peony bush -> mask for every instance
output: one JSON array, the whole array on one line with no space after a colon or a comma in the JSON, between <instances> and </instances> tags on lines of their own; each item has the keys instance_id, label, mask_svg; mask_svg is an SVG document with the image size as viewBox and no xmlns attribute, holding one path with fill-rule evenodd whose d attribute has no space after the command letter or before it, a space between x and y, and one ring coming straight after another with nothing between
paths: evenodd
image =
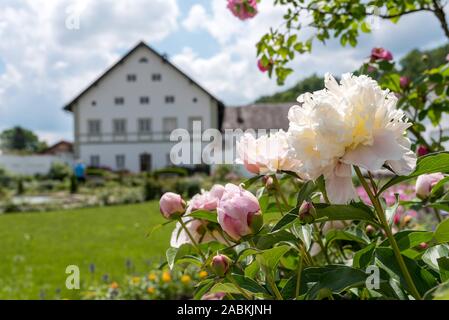
<instances>
[{"instance_id":1,"label":"peony bush","mask_svg":"<svg viewBox=\"0 0 449 320\"><path fill-rule=\"evenodd\" d=\"M239 161L254 177L241 184L216 185L209 191L203 191L187 202L175 194L165 194L161 199L161 212L168 222L176 222L167 256L168 266L196 267L210 274L196 285L194 299L388 299L415 300L448 297L447 282L449 278L449 220L445 217L449 208L449 194L446 188L449 169L449 152L436 152L417 157L419 151L407 137L413 124L398 104L400 97L388 90L382 89L376 80L366 75L344 74L339 81L326 74L323 90L301 95L298 99L300 105L291 107L288 117L290 125L288 131L260 137L243 135L237 145ZM391 61L391 54L376 48L372 53L373 59Z\"/></svg>"}]
</instances>

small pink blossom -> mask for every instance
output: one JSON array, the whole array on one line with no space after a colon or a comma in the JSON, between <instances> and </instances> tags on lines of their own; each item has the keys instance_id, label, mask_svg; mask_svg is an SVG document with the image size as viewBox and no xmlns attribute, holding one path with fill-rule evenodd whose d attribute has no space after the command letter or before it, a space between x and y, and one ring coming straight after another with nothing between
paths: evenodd
<instances>
[{"instance_id":1,"label":"small pink blossom","mask_svg":"<svg viewBox=\"0 0 449 320\"><path fill-rule=\"evenodd\" d=\"M411 82L409 78L405 76L401 76L403 77L400 77L400 87L403 89L407 88L410 84L410 82Z\"/></svg>"},{"instance_id":2,"label":"small pink blossom","mask_svg":"<svg viewBox=\"0 0 449 320\"><path fill-rule=\"evenodd\" d=\"M417 150L417 155L419 156L423 156L429 153L429 151L427 147L422 145L420 145Z\"/></svg>"},{"instance_id":3,"label":"small pink blossom","mask_svg":"<svg viewBox=\"0 0 449 320\"><path fill-rule=\"evenodd\" d=\"M257 8L257 0L228 0L227 8L233 13L234 17L235 16L241 20L245 20L253 17L258 13Z\"/></svg>"},{"instance_id":4,"label":"small pink blossom","mask_svg":"<svg viewBox=\"0 0 449 320\"><path fill-rule=\"evenodd\" d=\"M383 48L373 48L371 52L371 58L374 60L378 60L391 61L393 58L393 56L391 52Z\"/></svg>"},{"instance_id":5,"label":"small pink blossom","mask_svg":"<svg viewBox=\"0 0 449 320\"><path fill-rule=\"evenodd\" d=\"M194 211L199 210L213 211L216 210L219 200L222 196L224 192L224 187L220 185L214 185L210 191L206 191L196 195L191 199L188 205L187 212L188 214Z\"/></svg>"},{"instance_id":6,"label":"small pink blossom","mask_svg":"<svg viewBox=\"0 0 449 320\"><path fill-rule=\"evenodd\" d=\"M238 186L231 184L227 184L225 187L225 191L222 197L219 201L217 211L219 224L226 233L234 239L238 240L242 237L256 232L260 229L262 222L262 215L258 199L250 192Z\"/></svg>"},{"instance_id":7,"label":"small pink blossom","mask_svg":"<svg viewBox=\"0 0 449 320\"><path fill-rule=\"evenodd\" d=\"M260 71L263 72L268 72L266 71L270 70L271 66L271 62L269 62L267 66L264 66L261 59L259 59L257 65Z\"/></svg>"},{"instance_id":8,"label":"small pink blossom","mask_svg":"<svg viewBox=\"0 0 449 320\"><path fill-rule=\"evenodd\" d=\"M219 292L217 293L209 293L202 296L201 300L223 300L226 294L223 292Z\"/></svg>"}]
</instances>

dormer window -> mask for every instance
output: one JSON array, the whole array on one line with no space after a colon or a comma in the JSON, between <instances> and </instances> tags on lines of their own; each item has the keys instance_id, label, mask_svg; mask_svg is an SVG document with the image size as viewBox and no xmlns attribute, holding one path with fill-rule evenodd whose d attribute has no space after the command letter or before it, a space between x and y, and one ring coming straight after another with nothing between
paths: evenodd
<instances>
[{"instance_id":1,"label":"dormer window","mask_svg":"<svg viewBox=\"0 0 449 320\"><path fill-rule=\"evenodd\" d=\"M165 103L168 104L173 104L175 101L175 97L173 96L166 96L165 99Z\"/></svg>"},{"instance_id":2,"label":"dormer window","mask_svg":"<svg viewBox=\"0 0 449 320\"><path fill-rule=\"evenodd\" d=\"M141 59L140 57L139 63L148 63L148 58L146 57L142 57Z\"/></svg>"},{"instance_id":3,"label":"dormer window","mask_svg":"<svg viewBox=\"0 0 449 320\"><path fill-rule=\"evenodd\" d=\"M136 82L137 80L137 75L135 74L128 74L127 77L127 81L130 82Z\"/></svg>"},{"instance_id":4,"label":"dormer window","mask_svg":"<svg viewBox=\"0 0 449 320\"><path fill-rule=\"evenodd\" d=\"M152 74L152 81L161 81L162 77L161 74L157 73L158 74Z\"/></svg>"},{"instance_id":5,"label":"dormer window","mask_svg":"<svg viewBox=\"0 0 449 320\"><path fill-rule=\"evenodd\" d=\"M144 105L148 105L150 102L150 98L147 96L144 96L140 97L140 104Z\"/></svg>"},{"instance_id":6,"label":"dormer window","mask_svg":"<svg viewBox=\"0 0 449 320\"><path fill-rule=\"evenodd\" d=\"M123 97L117 97L114 99L115 105L124 105L124 104L125 101Z\"/></svg>"}]
</instances>

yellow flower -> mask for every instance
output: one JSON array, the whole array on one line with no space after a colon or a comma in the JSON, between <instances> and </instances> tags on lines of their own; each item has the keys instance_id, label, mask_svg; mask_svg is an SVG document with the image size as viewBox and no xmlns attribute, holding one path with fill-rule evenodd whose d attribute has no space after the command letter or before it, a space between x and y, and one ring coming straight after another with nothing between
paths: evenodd
<instances>
[{"instance_id":1,"label":"yellow flower","mask_svg":"<svg viewBox=\"0 0 449 320\"><path fill-rule=\"evenodd\" d=\"M134 285L138 285L140 282L140 278L138 277L134 277L132 278L132 282Z\"/></svg>"},{"instance_id":2,"label":"yellow flower","mask_svg":"<svg viewBox=\"0 0 449 320\"><path fill-rule=\"evenodd\" d=\"M183 275L181 278L181 282L184 284L188 284L191 280L191 277L188 275Z\"/></svg>"},{"instance_id":3,"label":"yellow flower","mask_svg":"<svg viewBox=\"0 0 449 320\"><path fill-rule=\"evenodd\" d=\"M147 291L149 294L154 294L155 292L155 288L153 287L149 287L148 286Z\"/></svg>"},{"instance_id":4,"label":"yellow flower","mask_svg":"<svg viewBox=\"0 0 449 320\"><path fill-rule=\"evenodd\" d=\"M199 272L199 277L202 279L207 277L208 275L207 271L202 270L202 271Z\"/></svg>"},{"instance_id":5,"label":"yellow flower","mask_svg":"<svg viewBox=\"0 0 449 320\"><path fill-rule=\"evenodd\" d=\"M112 289L116 289L120 287L119 286L117 282L113 282L110 284L110 288Z\"/></svg>"},{"instance_id":6,"label":"yellow flower","mask_svg":"<svg viewBox=\"0 0 449 320\"><path fill-rule=\"evenodd\" d=\"M163 271L162 277L162 281L165 282L170 282L171 280L171 276L169 272L165 271L164 273Z\"/></svg>"},{"instance_id":7,"label":"yellow flower","mask_svg":"<svg viewBox=\"0 0 449 320\"><path fill-rule=\"evenodd\" d=\"M158 278L157 277L154 273L152 273L148 275L148 280L153 281L154 281Z\"/></svg>"}]
</instances>

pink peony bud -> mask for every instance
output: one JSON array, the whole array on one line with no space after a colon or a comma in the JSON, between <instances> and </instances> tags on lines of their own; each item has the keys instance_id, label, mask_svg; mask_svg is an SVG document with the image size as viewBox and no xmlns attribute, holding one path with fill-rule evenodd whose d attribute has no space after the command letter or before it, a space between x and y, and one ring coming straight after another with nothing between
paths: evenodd
<instances>
[{"instance_id":1,"label":"pink peony bud","mask_svg":"<svg viewBox=\"0 0 449 320\"><path fill-rule=\"evenodd\" d=\"M238 240L242 237L259 231L262 226L263 220L259 203L257 198L250 192L245 190L241 187L231 184L227 184L225 187L225 191L217 206L218 221L223 230L231 237L236 240Z\"/></svg>"},{"instance_id":2,"label":"pink peony bud","mask_svg":"<svg viewBox=\"0 0 449 320\"><path fill-rule=\"evenodd\" d=\"M264 184L267 189L271 189L273 187L274 181L272 177L270 176L263 176L262 180Z\"/></svg>"},{"instance_id":3,"label":"pink peony bud","mask_svg":"<svg viewBox=\"0 0 449 320\"><path fill-rule=\"evenodd\" d=\"M229 269L231 260L226 256L224 255L217 255L212 258L211 267L211 268L217 276L223 277L228 271Z\"/></svg>"},{"instance_id":4,"label":"pink peony bud","mask_svg":"<svg viewBox=\"0 0 449 320\"><path fill-rule=\"evenodd\" d=\"M440 173L436 173L432 174L428 174L419 176L416 182L416 187L415 185L416 193L417 197L424 200L426 199L430 196L432 189L438 182L444 178L444 175Z\"/></svg>"},{"instance_id":5,"label":"pink peony bud","mask_svg":"<svg viewBox=\"0 0 449 320\"><path fill-rule=\"evenodd\" d=\"M403 89L407 88L410 84L410 79L408 77L404 76L403 76L401 77L400 78L400 87Z\"/></svg>"},{"instance_id":6,"label":"pink peony bud","mask_svg":"<svg viewBox=\"0 0 449 320\"><path fill-rule=\"evenodd\" d=\"M181 196L172 192L168 192L163 195L160 200L160 211L166 219L170 219L177 218L183 215L185 211L185 203Z\"/></svg>"},{"instance_id":7,"label":"pink peony bud","mask_svg":"<svg viewBox=\"0 0 449 320\"><path fill-rule=\"evenodd\" d=\"M400 213L396 213L393 218L393 222L395 225L399 225L401 221L401 215Z\"/></svg>"},{"instance_id":8,"label":"pink peony bud","mask_svg":"<svg viewBox=\"0 0 449 320\"><path fill-rule=\"evenodd\" d=\"M228 0L227 8L233 13L234 17L235 16L241 20L245 20L254 17L257 13L257 0Z\"/></svg>"},{"instance_id":9,"label":"pink peony bud","mask_svg":"<svg viewBox=\"0 0 449 320\"><path fill-rule=\"evenodd\" d=\"M375 228L371 225L367 225L365 229L366 233L369 235L373 235L375 231Z\"/></svg>"},{"instance_id":10,"label":"pink peony bud","mask_svg":"<svg viewBox=\"0 0 449 320\"><path fill-rule=\"evenodd\" d=\"M427 149L428 148L422 145L420 145L417 150L417 155L419 156L423 156L429 153L429 150Z\"/></svg>"},{"instance_id":11,"label":"pink peony bud","mask_svg":"<svg viewBox=\"0 0 449 320\"><path fill-rule=\"evenodd\" d=\"M423 250L427 249L428 248L428 244L424 242L423 242L419 244L419 248Z\"/></svg>"},{"instance_id":12,"label":"pink peony bud","mask_svg":"<svg viewBox=\"0 0 449 320\"><path fill-rule=\"evenodd\" d=\"M299 217L300 221L307 224L311 223L315 220L316 216L316 210L312 202L310 202L304 201L300 207L299 210Z\"/></svg>"},{"instance_id":13,"label":"pink peony bud","mask_svg":"<svg viewBox=\"0 0 449 320\"><path fill-rule=\"evenodd\" d=\"M380 60L389 61L393 59L393 56L391 52L385 49L381 48L373 48L371 52L371 59L374 60Z\"/></svg>"}]
</instances>

